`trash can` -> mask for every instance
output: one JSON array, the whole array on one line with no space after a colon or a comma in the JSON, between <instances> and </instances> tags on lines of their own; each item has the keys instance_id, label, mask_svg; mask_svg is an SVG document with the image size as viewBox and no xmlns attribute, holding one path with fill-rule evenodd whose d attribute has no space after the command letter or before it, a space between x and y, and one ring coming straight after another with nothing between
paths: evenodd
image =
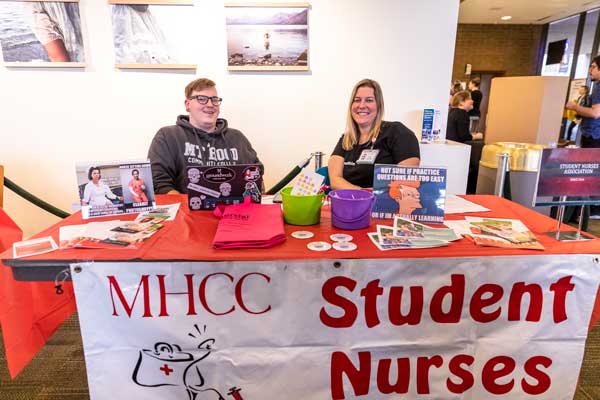
<instances>
[{"instance_id":1,"label":"trash can","mask_svg":"<svg viewBox=\"0 0 600 400\"><path fill-rule=\"evenodd\" d=\"M509 169L511 196L511 200L515 202L549 216L550 207L532 207L535 194L539 164L543 149L548 146L537 144L520 143L510 142L499 142L483 146L479 167L476 190L476 194L494 194L498 164L498 155L506 152L509 156Z\"/></svg>"}]
</instances>

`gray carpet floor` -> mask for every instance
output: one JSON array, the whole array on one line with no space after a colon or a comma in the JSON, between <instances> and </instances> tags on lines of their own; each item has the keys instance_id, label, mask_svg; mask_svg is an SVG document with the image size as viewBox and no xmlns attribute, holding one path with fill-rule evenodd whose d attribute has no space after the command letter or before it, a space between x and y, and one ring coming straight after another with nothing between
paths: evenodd
<instances>
[{"instance_id":1,"label":"gray carpet floor","mask_svg":"<svg viewBox=\"0 0 600 400\"><path fill-rule=\"evenodd\" d=\"M10 380L6 365L3 343L0 340L0 400L82 400L89 399L85 365L77 315L75 314L63 324L34 359L15 380ZM580 377L580 381L574 400L600 400L600 323L590 332L586 345L586 349ZM600 237L600 220L590 221L589 232Z\"/></svg>"}]
</instances>

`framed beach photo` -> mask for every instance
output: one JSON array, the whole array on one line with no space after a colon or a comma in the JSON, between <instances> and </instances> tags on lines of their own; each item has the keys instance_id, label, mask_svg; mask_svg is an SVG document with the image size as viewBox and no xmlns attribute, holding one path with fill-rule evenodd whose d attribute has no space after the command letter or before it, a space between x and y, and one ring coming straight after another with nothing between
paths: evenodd
<instances>
[{"instance_id":1,"label":"framed beach photo","mask_svg":"<svg viewBox=\"0 0 600 400\"><path fill-rule=\"evenodd\" d=\"M85 67L85 57L82 34L81 19L78 0L60 0L46 1L14 0L8 1L0 0L0 42L2 50L3 65L9 67L73 67L80 68Z\"/></svg>"},{"instance_id":2,"label":"framed beach photo","mask_svg":"<svg viewBox=\"0 0 600 400\"><path fill-rule=\"evenodd\" d=\"M226 3L227 52L228 58L228 70L233 71L267 71L280 70L303 71L308 70L308 52L309 48L308 35L308 12L310 5L306 3Z\"/></svg>"},{"instance_id":3,"label":"framed beach photo","mask_svg":"<svg viewBox=\"0 0 600 400\"><path fill-rule=\"evenodd\" d=\"M192 11L193 0L108 0L111 7L111 18L116 68L123 69L196 69L196 60L198 52L189 39L190 30L197 22Z\"/></svg>"}]
</instances>

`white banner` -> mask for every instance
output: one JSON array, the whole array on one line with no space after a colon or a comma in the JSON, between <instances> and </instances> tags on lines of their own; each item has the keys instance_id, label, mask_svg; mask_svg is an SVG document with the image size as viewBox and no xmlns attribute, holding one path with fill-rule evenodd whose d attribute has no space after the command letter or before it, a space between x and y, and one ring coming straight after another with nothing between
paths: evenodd
<instances>
[{"instance_id":1,"label":"white banner","mask_svg":"<svg viewBox=\"0 0 600 400\"><path fill-rule=\"evenodd\" d=\"M71 266L83 339L91 399L161 399L294 400L411 398L416 399L572 399L576 388L590 317L600 278L598 266L592 255L547 256L536 255L517 257L237 262L137 263L90 263Z\"/></svg>"}]
</instances>

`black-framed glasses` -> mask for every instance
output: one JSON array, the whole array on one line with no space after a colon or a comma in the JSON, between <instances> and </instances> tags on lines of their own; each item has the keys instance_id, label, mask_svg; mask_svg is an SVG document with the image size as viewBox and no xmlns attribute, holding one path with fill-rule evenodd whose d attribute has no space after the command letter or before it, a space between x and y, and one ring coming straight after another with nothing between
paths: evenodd
<instances>
[{"instance_id":1,"label":"black-framed glasses","mask_svg":"<svg viewBox=\"0 0 600 400\"><path fill-rule=\"evenodd\" d=\"M223 100L222 98L216 96L208 97L210 96L200 95L194 95L196 96L191 96L190 99L194 99L197 101L201 104L207 104L209 100L211 101L212 105L217 106L221 104Z\"/></svg>"}]
</instances>

